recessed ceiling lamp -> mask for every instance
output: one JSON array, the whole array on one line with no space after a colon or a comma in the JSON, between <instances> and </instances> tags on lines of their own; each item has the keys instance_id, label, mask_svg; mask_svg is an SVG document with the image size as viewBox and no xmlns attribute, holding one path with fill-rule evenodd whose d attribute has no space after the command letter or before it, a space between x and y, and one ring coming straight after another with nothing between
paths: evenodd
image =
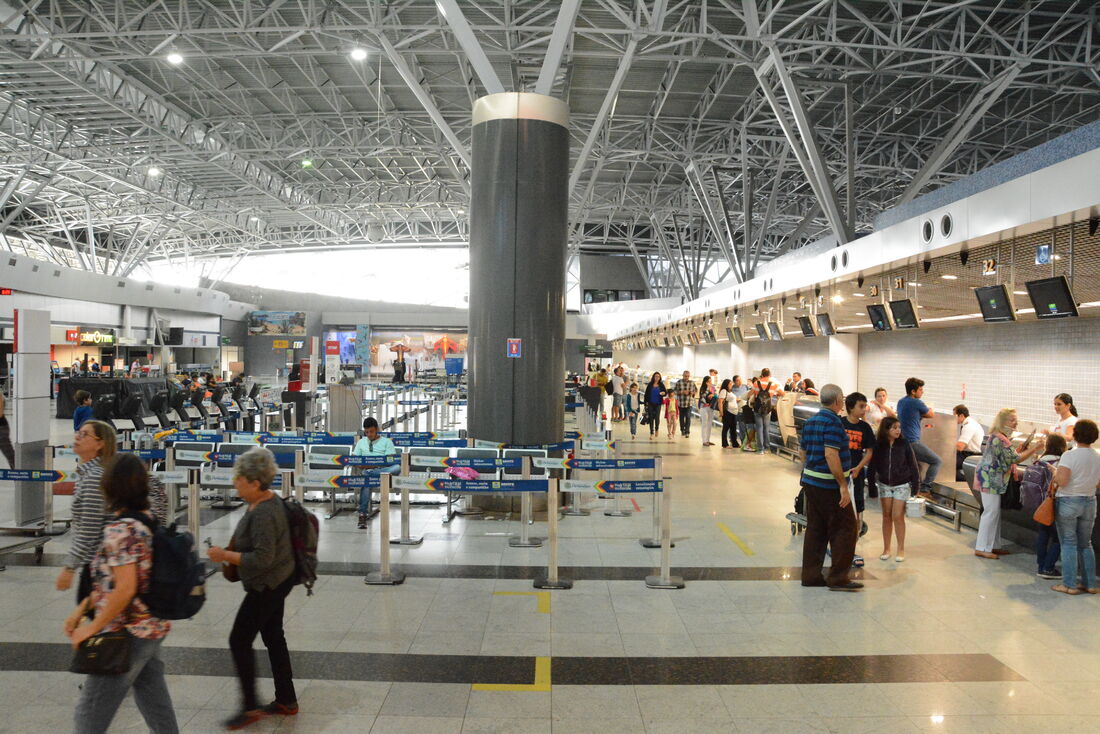
<instances>
[{"instance_id":1,"label":"recessed ceiling lamp","mask_svg":"<svg viewBox=\"0 0 1100 734\"><path fill-rule=\"evenodd\" d=\"M368 55L368 53L366 49L360 47L356 47L351 50L349 55L353 60L358 61L362 61L366 59Z\"/></svg>"},{"instance_id":2,"label":"recessed ceiling lamp","mask_svg":"<svg viewBox=\"0 0 1100 734\"><path fill-rule=\"evenodd\" d=\"M173 65L179 65L183 63L184 57L180 53L176 52L170 52L166 57L167 62Z\"/></svg>"},{"instance_id":3,"label":"recessed ceiling lamp","mask_svg":"<svg viewBox=\"0 0 1100 734\"><path fill-rule=\"evenodd\" d=\"M314 164L313 160L309 158L303 158L301 161L301 168L312 168Z\"/></svg>"},{"instance_id":4,"label":"recessed ceiling lamp","mask_svg":"<svg viewBox=\"0 0 1100 734\"><path fill-rule=\"evenodd\" d=\"M257 222L259 221L258 217L254 216L250 216L249 219L250 222Z\"/></svg>"},{"instance_id":5,"label":"recessed ceiling lamp","mask_svg":"<svg viewBox=\"0 0 1100 734\"><path fill-rule=\"evenodd\" d=\"M148 167L147 174L151 177L156 177L160 176L162 172L161 169L155 166Z\"/></svg>"},{"instance_id":6,"label":"recessed ceiling lamp","mask_svg":"<svg viewBox=\"0 0 1100 734\"><path fill-rule=\"evenodd\" d=\"M867 314L864 312L856 312L855 315L860 316L864 316Z\"/></svg>"},{"instance_id":7,"label":"recessed ceiling lamp","mask_svg":"<svg viewBox=\"0 0 1100 734\"><path fill-rule=\"evenodd\" d=\"M844 301L843 297L841 295L837 294L837 295L832 296L830 300L834 303L843 303Z\"/></svg>"},{"instance_id":8,"label":"recessed ceiling lamp","mask_svg":"<svg viewBox=\"0 0 1100 734\"><path fill-rule=\"evenodd\" d=\"M1028 295L1028 292L1026 291L1015 290L1014 289L1013 294L1018 295Z\"/></svg>"},{"instance_id":9,"label":"recessed ceiling lamp","mask_svg":"<svg viewBox=\"0 0 1100 734\"><path fill-rule=\"evenodd\" d=\"M860 292L853 292L852 295L854 297L866 297L866 295Z\"/></svg>"},{"instance_id":10,"label":"recessed ceiling lamp","mask_svg":"<svg viewBox=\"0 0 1100 734\"><path fill-rule=\"evenodd\" d=\"M947 280L957 280L959 276L955 275L949 274L945 274L941 276L941 278Z\"/></svg>"}]
</instances>

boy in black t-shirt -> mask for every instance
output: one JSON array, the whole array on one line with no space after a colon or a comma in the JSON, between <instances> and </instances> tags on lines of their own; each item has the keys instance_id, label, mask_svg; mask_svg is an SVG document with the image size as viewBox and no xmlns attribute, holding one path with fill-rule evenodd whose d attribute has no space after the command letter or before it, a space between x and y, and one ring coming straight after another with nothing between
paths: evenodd
<instances>
[{"instance_id":1,"label":"boy in black t-shirt","mask_svg":"<svg viewBox=\"0 0 1100 734\"><path fill-rule=\"evenodd\" d=\"M848 436L852 468L851 473L853 492L853 501L857 515L857 528L862 528L862 517L864 506L865 469L871 460L875 443L875 435L869 424L863 419L867 412L868 404L866 396L858 392L854 392L845 397L846 416L842 418L843 427ZM855 555L854 565L863 566L863 557Z\"/></svg>"}]
</instances>

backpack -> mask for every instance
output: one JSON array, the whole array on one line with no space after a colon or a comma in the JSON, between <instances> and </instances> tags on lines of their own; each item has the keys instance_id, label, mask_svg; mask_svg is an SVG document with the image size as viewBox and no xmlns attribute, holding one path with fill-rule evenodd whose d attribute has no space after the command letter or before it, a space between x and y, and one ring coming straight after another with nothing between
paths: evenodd
<instances>
[{"instance_id":1,"label":"backpack","mask_svg":"<svg viewBox=\"0 0 1100 734\"><path fill-rule=\"evenodd\" d=\"M614 395L614 387L611 381L609 380L604 387L606 394L610 395Z\"/></svg>"},{"instance_id":2,"label":"backpack","mask_svg":"<svg viewBox=\"0 0 1100 734\"><path fill-rule=\"evenodd\" d=\"M751 407L753 411L756 415L764 415L769 414L772 408L770 395L768 389L760 389L753 399Z\"/></svg>"},{"instance_id":3,"label":"backpack","mask_svg":"<svg viewBox=\"0 0 1100 734\"><path fill-rule=\"evenodd\" d=\"M1054 474L1054 467L1047 462L1037 461L1026 467L1020 481L1020 498L1024 510L1029 513L1034 513L1046 496Z\"/></svg>"},{"instance_id":4,"label":"backpack","mask_svg":"<svg viewBox=\"0 0 1100 734\"><path fill-rule=\"evenodd\" d=\"M306 509L296 500L283 498L282 501L286 510L292 549L295 562L294 585L304 585L308 596L313 594L313 587L317 579L319 523L315 515Z\"/></svg>"},{"instance_id":5,"label":"backpack","mask_svg":"<svg viewBox=\"0 0 1100 734\"><path fill-rule=\"evenodd\" d=\"M205 601L206 566L198 554L193 536L188 531L178 531L175 522L166 528L154 519L139 515L123 515L144 525L152 536L152 549L153 561L148 590L138 595L154 617L166 620L190 619L201 609Z\"/></svg>"}]
</instances>

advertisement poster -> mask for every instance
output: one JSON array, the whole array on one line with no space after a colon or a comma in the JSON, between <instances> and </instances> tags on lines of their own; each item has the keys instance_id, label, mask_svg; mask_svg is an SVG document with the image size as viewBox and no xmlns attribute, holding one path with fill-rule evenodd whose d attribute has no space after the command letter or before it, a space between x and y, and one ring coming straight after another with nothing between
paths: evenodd
<instances>
[{"instance_id":1,"label":"advertisement poster","mask_svg":"<svg viewBox=\"0 0 1100 734\"><path fill-rule=\"evenodd\" d=\"M435 370L440 375L444 374L446 357L466 354L468 337L466 332L453 332L418 330L384 329L369 330L369 339L365 342L369 347L369 360L361 363L370 364L370 374L389 376L393 375L393 363L400 353L404 355L410 380L416 371ZM365 343L359 341L357 347Z\"/></svg>"},{"instance_id":2,"label":"advertisement poster","mask_svg":"<svg viewBox=\"0 0 1100 734\"><path fill-rule=\"evenodd\" d=\"M328 350L329 343L336 342L339 346L338 351L336 353L341 364L352 364L358 362L358 357L356 351L356 346L358 339L358 333L354 330L328 330L324 332L324 339L326 343L326 355L332 355Z\"/></svg>"},{"instance_id":3,"label":"advertisement poster","mask_svg":"<svg viewBox=\"0 0 1100 734\"><path fill-rule=\"evenodd\" d=\"M306 317L305 312L295 311L254 311L249 314L248 321L248 334L253 335L281 335L304 336L306 332Z\"/></svg>"}]
</instances>

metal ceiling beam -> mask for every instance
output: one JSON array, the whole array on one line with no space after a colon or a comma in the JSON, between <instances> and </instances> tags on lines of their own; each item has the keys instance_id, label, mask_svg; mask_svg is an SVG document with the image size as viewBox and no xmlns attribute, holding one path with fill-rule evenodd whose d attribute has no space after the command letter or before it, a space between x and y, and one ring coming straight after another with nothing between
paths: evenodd
<instances>
[{"instance_id":1,"label":"metal ceiling beam","mask_svg":"<svg viewBox=\"0 0 1100 734\"><path fill-rule=\"evenodd\" d=\"M468 58L488 94L504 93L506 90L492 66L485 52L466 19L456 0L436 0L436 4Z\"/></svg>"},{"instance_id":2,"label":"metal ceiling beam","mask_svg":"<svg viewBox=\"0 0 1100 734\"><path fill-rule=\"evenodd\" d=\"M956 120L942 140L933 150L924 164L903 192L898 203L903 204L913 199L962 144L992 106L1004 93L1024 69L1022 63L1012 66L977 92L960 111Z\"/></svg>"},{"instance_id":3,"label":"metal ceiling beam","mask_svg":"<svg viewBox=\"0 0 1100 734\"><path fill-rule=\"evenodd\" d=\"M593 123L579 153L570 176L569 185L570 193L574 190L597 139L601 133L633 61L638 42L637 37L632 37L628 42Z\"/></svg>"},{"instance_id":4,"label":"metal ceiling beam","mask_svg":"<svg viewBox=\"0 0 1100 734\"><path fill-rule=\"evenodd\" d=\"M580 5L580 0L562 0L547 49L534 90L536 94L550 95L565 51L572 36L575 22Z\"/></svg>"}]
</instances>

